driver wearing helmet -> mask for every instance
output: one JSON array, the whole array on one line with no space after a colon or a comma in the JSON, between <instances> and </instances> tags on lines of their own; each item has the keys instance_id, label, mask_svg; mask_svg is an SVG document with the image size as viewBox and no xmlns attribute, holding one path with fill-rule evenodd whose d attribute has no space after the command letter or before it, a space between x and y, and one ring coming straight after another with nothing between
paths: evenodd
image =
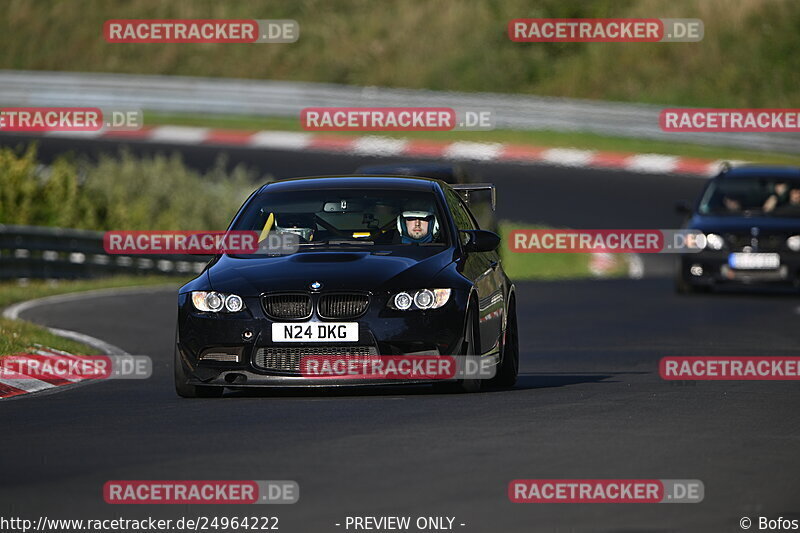
<instances>
[{"instance_id":1,"label":"driver wearing helmet","mask_svg":"<svg viewBox=\"0 0 800 533\"><path fill-rule=\"evenodd\" d=\"M400 235L402 244L425 243L431 243L439 230L439 225L434 213L426 210L420 210L418 211L405 211L400 214L397 219L397 228Z\"/></svg>"}]
</instances>

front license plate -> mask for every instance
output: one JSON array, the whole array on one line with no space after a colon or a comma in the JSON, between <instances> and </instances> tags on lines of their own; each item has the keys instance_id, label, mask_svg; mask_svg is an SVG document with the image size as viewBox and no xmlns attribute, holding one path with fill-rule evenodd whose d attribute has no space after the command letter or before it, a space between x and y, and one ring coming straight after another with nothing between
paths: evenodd
<instances>
[{"instance_id":1,"label":"front license plate","mask_svg":"<svg viewBox=\"0 0 800 533\"><path fill-rule=\"evenodd\" d=\"M736 269L777 269L780 265L780 256L776 253L732 253L729 257L729 267Z\"/></svg>"},{"instance_id":2,"label":"front license plate","mask_svg":"<svg viewBox=\"0 0 800 533\"><path fill-rule=\"evenodd\" d=\"M307 322L303 323L272 323L272 342L357 342L359 338L358 323L338 323Z\"/></svg>"}]
</instances>

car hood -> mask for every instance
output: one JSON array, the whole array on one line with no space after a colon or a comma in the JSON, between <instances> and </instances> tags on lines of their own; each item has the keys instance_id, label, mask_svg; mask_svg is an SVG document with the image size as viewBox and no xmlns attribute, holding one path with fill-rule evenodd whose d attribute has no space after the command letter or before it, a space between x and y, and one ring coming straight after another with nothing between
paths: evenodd
<instances>
[{"instance_id":1,"label":"car hood","mask_svg":"<svg viewBox=\"0 0 800 533\"><path fill-rule=\"evenodd\" d=\"M224 255L207 270L212 290L234 293L244 296L256 296L264 292L279 291L307 290L312 282L320 282L323 290L367 290L420 287L454 260L452 248L410 246L384 250L302 251L291 255L278 257L239 257Z\"/></svg>"},{"instance_id":2,"label":"car hood","mask_svg":"<svg viewBox=\"0 0 800 533\"><path fill-rule=\"evenodd\" d=\"M752 228L757 228L764 231L779 233L800 233L800 218L754 216L750 217L730 216L707 216L695 215L688 224L687 228L696 229L708 233L749 233Z\"/></svg>"}]
</instances>

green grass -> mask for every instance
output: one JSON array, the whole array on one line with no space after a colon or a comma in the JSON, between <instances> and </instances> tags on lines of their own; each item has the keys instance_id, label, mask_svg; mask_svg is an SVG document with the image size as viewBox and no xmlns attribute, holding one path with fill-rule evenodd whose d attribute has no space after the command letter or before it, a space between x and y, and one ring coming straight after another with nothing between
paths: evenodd
<instances>
[{"instance_id":1,"label":"green grass","mask_svg":"<svg viewBox=\"0 0 800 533\"><path fill-rule=\"evenodd\" d=\"M796 24L800 16L800 3L795 0L593 0L475 0L455 2L444 0L337 0L256 0L247 2L134 0L115 2L83 0L78 9L71 0L38 2L10 0L0 18L0 68L158 74L327 82L360 85L547 95L677 105L728 107L799 107L800 37ZM507 23L513 18L633 17L698 18L705 22L704 40L697 43L514 43L507 36ZM101 35L106 19L143 19L185 18L294 19L300 23L300 40L291 44L110 44Z\"/></svg>"},{"instance_id":2,"label":"green grass","mask_svg":"<svg viewBox=\"0 0 800 533\"><path fill-rule=\"evenodd\" d=\"M547 226L536 225L505 221L501 221L499 225L501 240L500 253L504 270L512 281L535 280L552 280L575 279L595 277L589 269L590 254L572 253L524 253L512 252L508 245L508 237L511 231L518 229L547 229ZM614 254L615 266L607 277L621 277L627 274L627 263L623 254Z\"/></svg>"},{"instance_id":3,"label":"green grass","mask_svg":"<svg viewBox=\"0 0 800 533\"><path fill-rule=\"evenodd\" d=\"M492 142L528 145L548 148L553 147L636 153L653 153L711 160L742 160L761 163L800 165L800 155L733 148L620 137L611 137L589 133L573 132L502 130L485 131L413 132L398 134L394 132L331 132L325 134L350 136L357 135L372 135L448 141ZM152 113L145 113L145 122L148 126L159 125L177 125L239 130L258 130L303 131L298 119L281 117L256 117L213 115L200 116Z\"/></svg>"},{"instance_id":4,"label":"green grass","mask_svg":"<svg viewBox=\"0 0 800 533\"><path fill-rule=\"evenodd\" d=\"M21 353L27 353L36 344L64 351L78 355L92 355L99 354L97 350L83 344L57 336L44 328L28 322L0 318L0 357Z\"/></svg>"},{"instance_id":5,"label":"green grass","mask_svg":"<svg viewBox=\"0 0 800 533\"><path fill-rule=\"evenodd\" d=\"M60 294L98 289L139 286L174 285L176 289L186 281L163 276L118 276L88 280L51 281L37 280L21 284L17 282L0 282L0 309L17 302ZM75 354L88 355L98 353L93 348L52 334L45 328L26 321L0 318L0 356L23 352L35 344L39 344Z\"/></svg>"}]
</instances>

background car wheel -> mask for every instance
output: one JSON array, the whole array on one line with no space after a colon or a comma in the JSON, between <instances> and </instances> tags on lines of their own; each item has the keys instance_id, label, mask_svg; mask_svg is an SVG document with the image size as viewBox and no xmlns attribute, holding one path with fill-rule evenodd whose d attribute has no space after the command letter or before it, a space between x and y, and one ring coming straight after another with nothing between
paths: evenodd
<instances>
[{"instance_id":1,"label":"background car wheel","mask_svg":"<svg viewBox=\"0 0 800 533\"><path fill-rule=\"evenodd\" d=\"M515 305L515 301L513 299L508 308L508 317L506 327L505 340L503 346L502 359L496 375L491 384L501 387L510 388L514 386L518 377L519 365L519 350L517 320Z\"/></svg>"},{"instance_id":2,"label":"background car wheel","mask_svg":"<svg viewBox=\"0 0 800 533\"><path fill-rule=\"evenodd\" d=\"M181 359L176 345L174 352L174 377L176 393L180 396L186 398L216 398L221 397L224 391L224 387L208 386L198 386L185 383L187 378L183 362Z\"/></svg>"}]
</instances>

